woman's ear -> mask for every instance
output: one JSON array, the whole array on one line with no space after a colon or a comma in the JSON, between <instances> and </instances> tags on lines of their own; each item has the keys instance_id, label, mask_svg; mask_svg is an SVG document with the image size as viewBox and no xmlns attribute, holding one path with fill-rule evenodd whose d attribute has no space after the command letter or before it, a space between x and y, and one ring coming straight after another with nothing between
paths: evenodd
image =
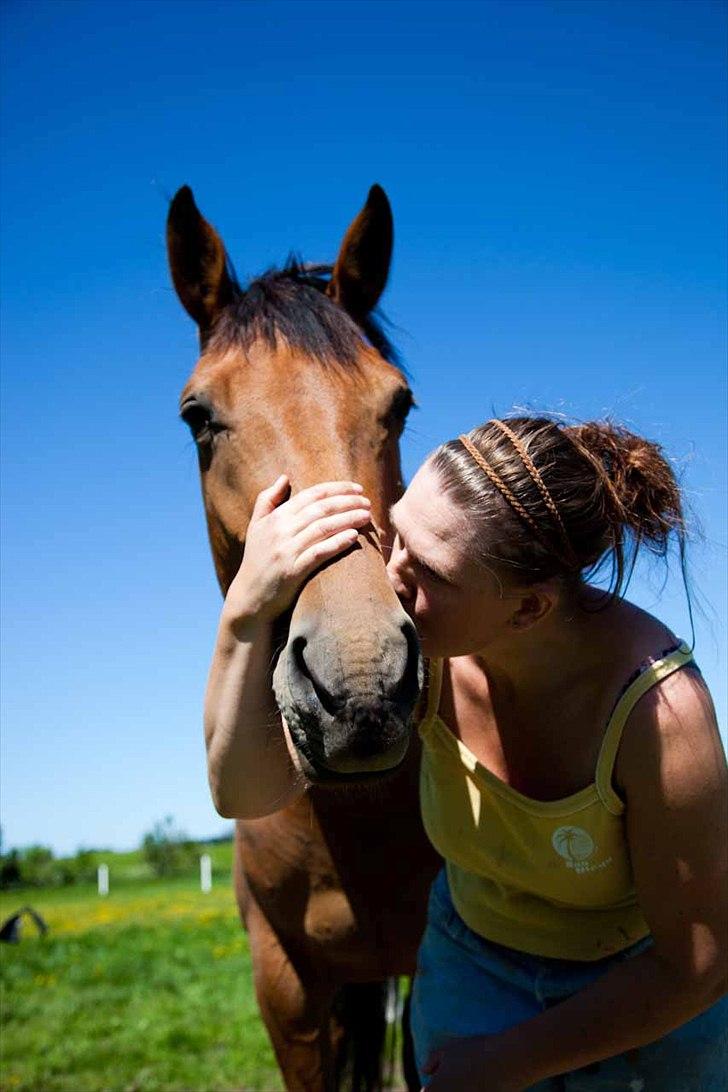
<instances>
[{"instance_id":1,"label":"woman's ear","mask_svg":"<svg viewBox=\"0 0 728 1092\"><path fill-rule=\"evenodd\" d=\"M522 594L509 620L509 624L513 629L523 632L530 629L548 616L555 607L557 599L556 593L546 585L530 589Z\"/></svg>"}]
</instances>

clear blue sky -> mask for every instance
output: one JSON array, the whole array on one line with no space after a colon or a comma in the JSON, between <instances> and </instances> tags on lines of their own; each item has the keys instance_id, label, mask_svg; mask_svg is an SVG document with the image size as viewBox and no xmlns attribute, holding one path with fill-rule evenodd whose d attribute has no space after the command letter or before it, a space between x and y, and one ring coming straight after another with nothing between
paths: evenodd
<instances>
[{"instance_id":1,"label":"clear blue sky","mask_svg":"<svg viewBox=\"0 0 728 1092\"><path fill-rule=\"evenodd\" d=\"M675 460L705 539L692 549L692 569L708 609L697 621L697 653L726 726L726 609L725 6L700 0L519 2L112 2L7 0L3 5L3 280L2 821L5 845L42 842L67 852L82 844L132 847L156 819L170 812L194 836L224 830L207 797L200 707L220 602L207 547L193 445L176 415L177 395L195 360L195 331L170 288L163 244L167 200L181 183L192 184L202 210L220 228L242 278L283 260L292 247L308 259L330 260L372 181L381 182L392 200L396 227L395 260L385 304L420 403L402 442L408 477L434 444L516 405L590 418L608 413L661 442ZM687 615L677 567L662 590L663 571L645 566L630 594L689 637Z\"/></svg>"}]
</instances>

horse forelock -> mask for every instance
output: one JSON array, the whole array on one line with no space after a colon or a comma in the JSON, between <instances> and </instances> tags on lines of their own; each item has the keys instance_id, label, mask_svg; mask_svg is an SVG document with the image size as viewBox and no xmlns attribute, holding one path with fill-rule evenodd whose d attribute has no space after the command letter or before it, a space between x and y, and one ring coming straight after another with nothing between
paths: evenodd
<instances>
[{"instance_id":1,"label":"horse forelock","mask_svg":"<svg viewBox=\"0 0 728 1092\"><path fill-rule=\"evenodd\" d=\"M331 265L304 263L292 256L282 269L272 268L242 287L230 267L229 274L233 289L233 299L222 311L206 339L205 350L219 352L238 347L247 351L256 340L263 340L272 351L282 342L327 366L343 366L354 369L360 366L362 345L368 343L388 362L402 368L398 355L383 328L387 321L380 311L372 312L359 324L325 293L333 270Z\"/></svg>"}]
</instances>

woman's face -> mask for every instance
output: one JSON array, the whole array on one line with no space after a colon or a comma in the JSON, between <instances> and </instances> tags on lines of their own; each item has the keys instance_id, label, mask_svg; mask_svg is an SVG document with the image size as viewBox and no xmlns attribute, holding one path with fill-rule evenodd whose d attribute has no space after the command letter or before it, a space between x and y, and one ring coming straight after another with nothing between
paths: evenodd
<instances>
[{"instance_id":1,"label":"woman's face","mask_svg":"<svg viewBox=\"0 0 728 1092\"><path fill-rule=\"evenodd\" d=\"M471 531L467 515L458 509L444 493L437 475L426 461L417 473L405 493L391 509L391 518L396 534L386 571L404 609L415 623L425 657L443 658L476 653L507 633L519 596L502 587L494 574L474 562L469 547Z\"/></svg>"}]
</instances>

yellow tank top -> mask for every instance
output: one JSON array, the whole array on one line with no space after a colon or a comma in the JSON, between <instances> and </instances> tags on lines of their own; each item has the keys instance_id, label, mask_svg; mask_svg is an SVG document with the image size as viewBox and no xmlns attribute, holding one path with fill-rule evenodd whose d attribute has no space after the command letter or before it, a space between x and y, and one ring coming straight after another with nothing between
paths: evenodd
<instances>
[{"instance_id":1,"label":"yellow tank top","mask_svg":"<svg viewBox=\"0 0 728 1092\"><path fill-rule=\"evenodd\" d=\"M624 725L637 700L651 687L692 660L691 650L684 644L642 670L626 688L613 710L602 742L594 783L563 799L541 803L520 793L485 768L438 716L443 661L431 660L426 713L419 727L423 743L419 797L426 831L435 848L444 857L454 906L469 928L490 940L521 951L543 956L584 961L596 960L626 948L650 932L637 903L623 819L624 804L612 786L612 772Z\"/></svg>"}]
</instances>

